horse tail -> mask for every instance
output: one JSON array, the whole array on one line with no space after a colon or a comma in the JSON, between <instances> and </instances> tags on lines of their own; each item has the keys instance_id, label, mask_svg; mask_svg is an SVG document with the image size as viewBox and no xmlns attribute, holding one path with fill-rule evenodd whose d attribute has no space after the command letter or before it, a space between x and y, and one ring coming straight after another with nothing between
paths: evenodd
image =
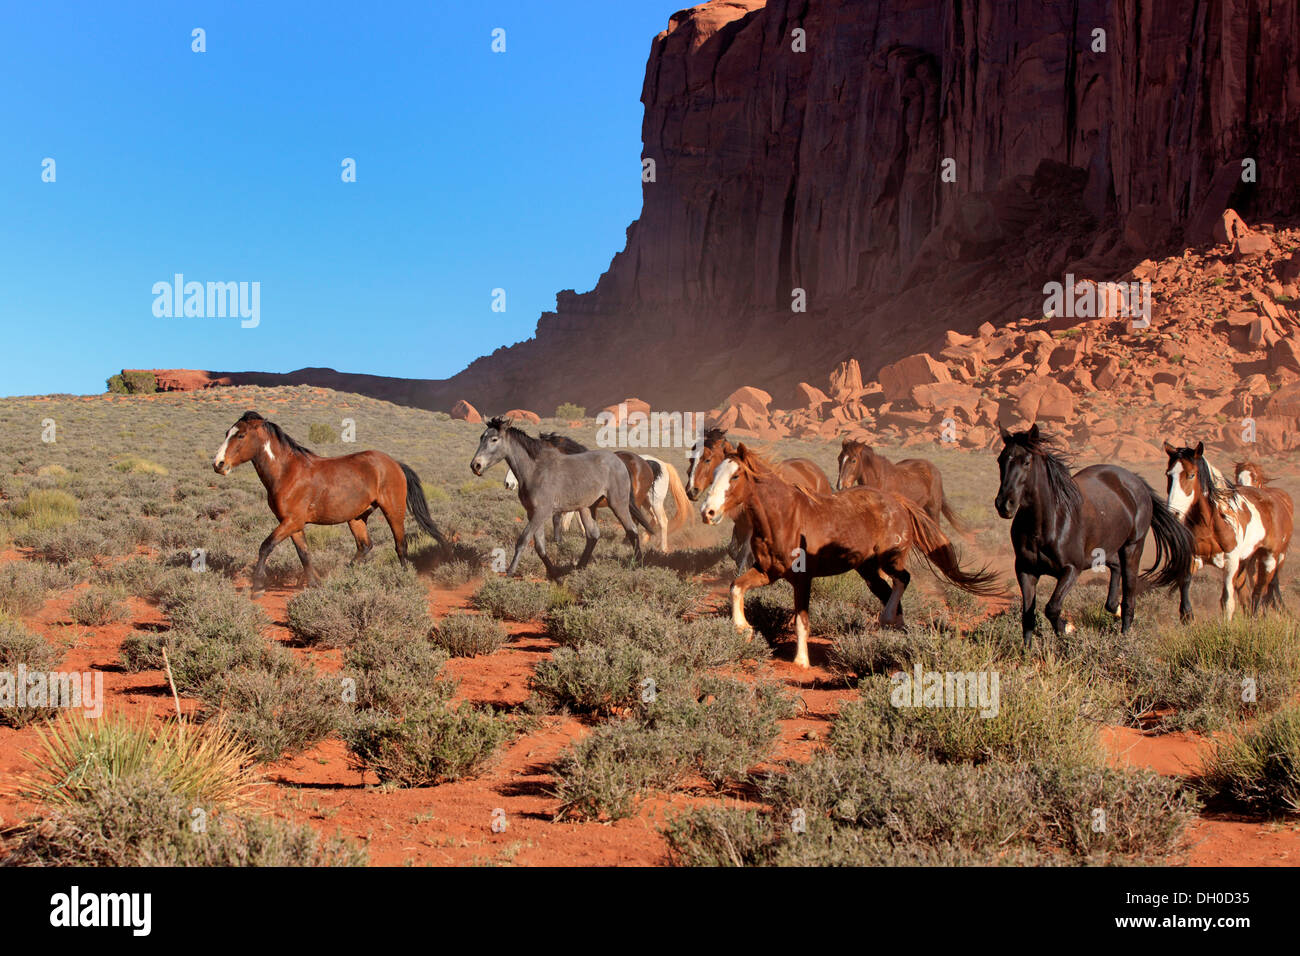
<instances>
[{"instance_id":1,"label":"horse tail","mask_svg":"<svg viewBox=\"0 0 1300 956\"><path fill-rule=\"evenodd\" d=\"M970 535L970 528L955 512L950 505L945 495L941 493L940 502L942 515L956 532L963 535Z\"/></svg>"},{"instance_id":2,"label":"horse tail","mask_svg":"<svg viewBox=\"0 0 1300 956\"><path fill-rule=\"evenodd\" d=\"M1144 481L1152 506L1151 528L1156 546L1156 562L1141 576L1159 588L1178 584L1191 573L1194 559L1194 543L1191 533L1184 524L1168 507L1166 503L1150 485Z\"/></svg>"},{"instance_id":3,"label":"horse tail","mask_svg":"<svg viewBox=\"0 0 1300 956\"><path fill-rule=\"evenodd\" d=\"M913 502L899 495L894 498L904 507L909 519L913 537L912 550L924 558L933 571L940 573L958 588L973 594L986 596L999 593L1003 590L996 575L985 566L977 570L967 570L961 566L959 555L951 542L928 514Z\"/></svg>"},{"instance_id":4,"label":"horse tail","mask_svg":"<svg viewBox=\"0 0 1300 956\"><path fill-rule=\"evenodd\" d=\"M434 523L429 513L426 499L422 487L422 483L417 474L407 464L398 462L400 467L406 479L407 485L407 494L406 498L407 510L421 529L430 534L442 545L446 545L448 540Z\"/></svg>"},{"instance_id":5,"label":"horse tail","mask_svg":"<svg viewBox=\"0 0 1300 956\"><path fill-rule=\"evenodd\" d=\"M660 461L662 467L667 476L669 487L675 506L675 512L669 523L668 533L674 533L684 526L691 510L690 503L679 474L675 467L669 463Z\"/></svg>"}]
</instances>

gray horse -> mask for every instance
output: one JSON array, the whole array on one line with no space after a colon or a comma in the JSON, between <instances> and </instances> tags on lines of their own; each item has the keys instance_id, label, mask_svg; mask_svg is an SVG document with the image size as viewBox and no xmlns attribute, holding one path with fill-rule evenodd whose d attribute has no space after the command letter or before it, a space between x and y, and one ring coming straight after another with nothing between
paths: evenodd
<instances>
[{"instance_id":1,"label":"gray horse","mask_svg":"<svg viewBox=\"0 0 1300 956\"><path fill-rule=\"evenodd\" d=\"M586 545L576 567L583 568L589 561L600 535L594 509L606 502L624 529L639 562L642 552L634 521L653 533L651 522L633 500L630 478L625 464L611 451L597 450L568 454L514 427L509 419L495 417L488 421L469 468L478 476L503 458L518 481L518 494L530 520L517 542L507 573L515 576L526 544L531 540L551 579L557 577L557 570L546 554L545 525L553 515L577 510L586 535Z\"/></svg>"}]
</instances>

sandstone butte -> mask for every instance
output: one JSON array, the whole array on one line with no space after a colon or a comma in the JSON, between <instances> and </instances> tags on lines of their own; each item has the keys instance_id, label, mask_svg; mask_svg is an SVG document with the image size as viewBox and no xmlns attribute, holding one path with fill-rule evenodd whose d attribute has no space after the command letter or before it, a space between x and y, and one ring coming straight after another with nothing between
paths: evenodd
<instances>
[{"instance_id":1,"label":"sandstone butte","mask_svg":"<svg viewBox=\"0 0 1300 956\"><path fill-rule=\"evenodd\" d=\"M643 89L643 156L655 159L656 181L643 186L643 210L591 292L562 291L531 339L484 356L448 380L416 380L306 369L284 374L162 371L160 386L311 384L449 412L459 401L487 411L522 406L548 414L563 401L598 409L635 394L658 409L710 408L744 387L773 395L772 404L728 400L717 411L753 433L896 435L906 441L933 441L930 429L950 418L963 445L992 442L998 421L1040 418L1102 449L1126 436L1157 446L1163 429L1211 428L1228 443L1250 417L1267 447L1296 448L1296 296L1300 162L1300 60L1290 53L1300 29L1300 4L1223 0L1214 10L1177 0L898 1L886 7L843 0L718 0L674 14L652 44ZM1045 281L1152 282L1151 327L1135 330L1111 314L1088 321L1043 313ZM1105 29L1108 54L1091 53L1092 29ZM807 51L791 50L793 28L806 30ZM1243 183L1242 157L1255 160L1255 182ZM808 311L791 312L794 289L803 289ZM939 165L949 157L957 181L942 182Z\"/></svg>"}]
</instances>

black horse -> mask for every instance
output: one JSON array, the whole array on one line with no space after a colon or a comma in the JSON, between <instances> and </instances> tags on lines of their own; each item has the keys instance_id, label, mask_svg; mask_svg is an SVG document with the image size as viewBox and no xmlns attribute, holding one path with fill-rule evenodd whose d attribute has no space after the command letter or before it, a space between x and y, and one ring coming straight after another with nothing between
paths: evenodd
<instances>
[{"instance_id":1,"label":"black horse","mask_svg":"<svg viewBox=\"0 0 1300 956\"><path fill-rule=\"evenodd\" d=\"M1035 426L1014 434L1001 429L1004 448L999 457L1000 487L994 504L1000 516L1012 519L1011 532L1017 576L1022 595L1022 632L1027 645L1031 643L1036 624L1036 596L1038 580L1044 574L1058 579L1044 612L1058 636L1073 629L1061 616L1063 600L1083 570L1105 566L1110 573L1106 610L1112 614L1121 609L1121 628L1126 633L1130 628L1143 545L1149 529L1155 533L1156 563L1141 576L1160 587L1177 585L1190 571L1194 551L1191 535L1149 484L1128 470L1112 465L1090 465L1071 476L1066 460L1053 441Z\"/></svg>"}]
</instances>

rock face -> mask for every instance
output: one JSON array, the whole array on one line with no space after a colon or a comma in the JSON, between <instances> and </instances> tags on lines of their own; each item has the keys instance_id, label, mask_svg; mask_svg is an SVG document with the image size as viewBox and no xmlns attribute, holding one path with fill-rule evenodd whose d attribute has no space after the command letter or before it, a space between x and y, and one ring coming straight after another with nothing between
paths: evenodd
<instances>
[{"instance_id":1,"label":"rock face","mask_svg":"<svg viewBox=\"0 0 1300 956\"><path fill-rule=\"evenodd\" d=\"M1212 243L1229 206L1251 222L1300 211L1300 99L1300 5L1269 0L916 0L717 0L674 14L652 44L644 86L643 157L654 161L654 179L644 183L642 215L627 229L627 242L591 292L559 292L556 311L542 315L534 338L479 359L449 381L412 383L415 404L444 409L465 396L482 408L553 407L563 400L597 408L633 391L658 407L705 408L750 381L785 396L811 373L857 356L866 379L905 356L943 350L942 335L1041 314L1044 282L1074 271L1105 279L1171 252L1179 241ZM1247 237L1238 254L1259 255L1258 240ZM1243 182L1244 159L1255 163L1255 182Z\"/></svg>"}]
</instances>

